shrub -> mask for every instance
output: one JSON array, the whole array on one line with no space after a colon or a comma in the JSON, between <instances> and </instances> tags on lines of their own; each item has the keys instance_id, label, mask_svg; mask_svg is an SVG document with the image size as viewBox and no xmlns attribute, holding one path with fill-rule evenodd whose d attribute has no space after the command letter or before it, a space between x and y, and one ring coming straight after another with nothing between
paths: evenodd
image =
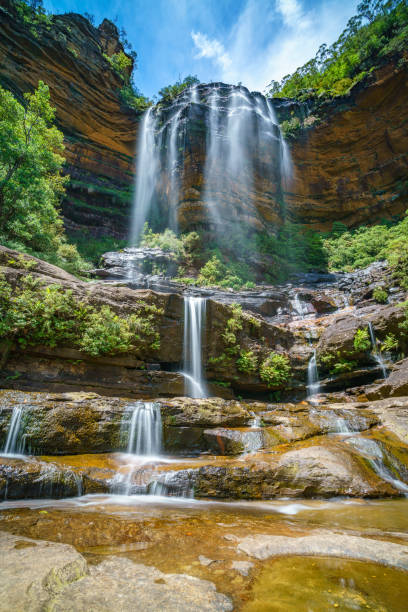
<instances>
[{"instance_id":1,"label":"shrub","mask_svg":"<svg viewBox=\"0 0 408 612\"><path fill-rule=\"evenodd\" d=\"M355 351L360 352L365 352L371 348L371 342L368 330L366 329L359 329L355 332L353 343Z\"/></svg>"},{"instance_id":2,"label":"shrub","mask_svg":"<svg viewBox=\"0 0 408 612\"><path fill-rule=\"evenodd\" d=\"M358 364L354 361L350 361L345 359L340 359L340 360L336 362L333 366L330 371L330 374L335 375L343 373L352 371L357 365Z\"/></svg>"},{"instance_id":3,"label":"shrub","mask_svg":"<svg viewBox=\"0 0 408 612\"><path fill-rule=\"evenodd\" d=\"M268 387L280 386L289 379L291 371L290 361L286 355L280 354L272 351L269 356L264 360L260 366L260 377L262 381L266 383Z\"/></svg>"},{"instance_id":4,"label":"shrub","mask_svg":"<svg viewBox=\"0 0 408 612\"><path fill-rule=\"evenodd\" d=\"M389 333L384 339L382 343L381 344L381 351L390 352L396 351L398 348L399 344L398 340L394 334L393 333Z\"/></svg>"},{"instance_id":5,"label":"shrub","mask_svg":"<svg viewBox=\"0 0 408 612\"><path fill-rule=\"evenodd\" d=\"M385 290L381 287L375 287L372 295L373 299L378 303L384 304L387 302L388 298L388 294L386 290Z\"/></svg>"},{"instance_id":6,"label":"shrub","mask_svg":"<svg viewBox=\"0 0 408 612\"><path fill-rule=\"evenodd\" d=\"M21 284L13 289L3 276L0 280L0 338L10 344L17 342L20 346L39 345L54 347L67 344L94 356L140 350L148 347L154 350L159 348L158 319L162 313L161 309L141 301L137 302L138 312L125 317L116 314L106 305L96 309L85 301L79 301L72 292L56 284L45 287L37 280L28 275L21 280Z\"/></svg>"},{"instance_id":7,"label":"shrub","mask_svg":"<svg viewBox=\"0 0 408 612\"><path fill-rule=\"evenodd\" d=\"M248 374L256 372L258 367L258 357L252 352L254 351L241 351L239 357L236 362L238 370Z\"/></svg>"},{"instance_id":8,"label":"shrub","mask_svg":"<svg viewBox=\"0 0 408 612\"><path fill-rule=\"evenodd\" d=\"M127 55L122 51L117 53L110 56L106 54L103 54L105 59L107 60L115 72L119 75L121 79L127 82L129 81L132 69L133 63L132 58Z\"/></svg>"}]
</instances>

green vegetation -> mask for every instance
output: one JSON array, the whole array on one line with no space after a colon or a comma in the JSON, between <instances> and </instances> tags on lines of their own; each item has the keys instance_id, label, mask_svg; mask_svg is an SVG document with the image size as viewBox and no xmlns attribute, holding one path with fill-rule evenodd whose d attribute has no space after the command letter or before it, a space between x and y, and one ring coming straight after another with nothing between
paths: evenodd
<instances>
[{"instance_id":1,"label":"green vegetation","mask_svg":"<svg viewBox=\"0 0 408 612\"><path fill-rule=\"evenodd\" d=\"M254 352L250 350L246 351L242 350L239 357L236 362L238 370L244 373L250 374L256 372L258 368L258 359Z\"/></svg>"},{"instance_id":2,"label":"green vegetation","mask_svg":"<svg viewBox=\"0 0 408 612\"><path fill-rule=\"evenodd\" d=\"M127 246L127 241L113 238L109 236L97 238L84 232L82 233L76 232L68 235L70 240L74 243L80 255L87 261L96 267L100 265L101 255L109 251L117 251L121 250Z\"/></svg>"},{"instance_id":3,"label":"green vegetation","mask_svg":"<svg viewBox=\"0 0 408 612\"><path fill-rule=\"evenodd\" d=\"M388 54L402 54L408 45L408 7L405 0L365 0L359 4L357 15L350 19L346 28L335 43L330 46L322 45L315 56L291 75L285 76L280 82L272 81L269 87L269 95L276 97L289 97L306 98L313 95L333 96L346 93L349 89L382 63Z\"/></svg>"},{"instance_id":4,"label":"green vegetation","mask_svg":"<svg viewBox=\"0 0 408 612\"><path fill-rule=\"evenodd\" d=\"M289 360L286 355L274 352L271 352L268 357L264 360L260 366L259 373L261 380L266 383L268 387L277 387L281 385L289 379L291 372L291 368Z\"/></svg>"},{"instance_id":5,"label":"green vegetation","mask_svg":"<svg viewBox=\"0 0 408 612\"><path fill-rule=\"evenodd\" d=\"M25 106L21 105L11 93L0 87L0 242L11 248L31 254L61 266L73 273L80 274L87 269L87 265L82 259L74 246L67 244L58 208L67 178L62 176L63 154L63 135L53 124L55 110L50 104L49 88L40 80L38 88L34 93L25 94Z\"/></svg>"},{"instance_id":6,"label":"green vegetation","mask_svg":"<svg viewBox=\"0 0 408 612\"><path fill-rule=\"evenodd\" d=\"M105 53L103 55L104 57L109 63L113 69L123 81L128 82L129 80L133 65L133 61L131 57L130 57L122 51L121 51L110 56Z\"/></svg>"},{"instance_id":7,"label":"green vegetation","mask_svg":"<svg viewBox=\"0 0 408 612\"><path fill-rule=\"evenodd\" d=\"M366 329L358 329L354 336L353 343L355 351L359 352L363 352L368 351L371 347L371 342L368 330Z\"/></svg>"},{"instance_id":8,"label":"green vegetation","mask_svg":"<svg viewBox=\"0 0 408 612\"><path fill-rule=\"evenodd\" d=\"M378 303L384 304L387 303L388 298L388 294L386 290L381 287L376 287L373 291L372 298Z\"/></svg>"},{"instance_id":9,"label":"green vegetation","mask_svg":"<svg viewBox=\"0 0 408 612\"><path fill-rule=\"evenodd\" d=\"M148 348L154 350L159 348L158 322L162 313L161 309L141 301L136 302L138 312L125 317L119 316L106 305L98 308L76 298L71 290L65 289L59 285L42 286L39 280L27 275L21 279L19 285L13 288L7 281L4 276L0 277L0 339L9 347L16 342L23 348L29 345L60 346L71 346L93 356L126 352L132 352L140 355L142 350Z\"/></svg>"},{"instance_id":10,"label":"green vegetation","mask_svg":"<svg viewBox=\"0 0 408 612\"><path fill-rule=\"evenodd\" d=\"M200 83L199 79L195 76L190 75L181 80L180 78L175 84L164 87L158 92L162 99L158 102L169 103L187 88Z\"/></svg>"},{"instance_id":11,"label":"green vegetation","mask_svg":"<svg viewBox=\"0 0 408 612\"><path fill-rule=\"evenodd\" d=\"M398 340L394 334L393 333L389 333L384 339L382 343L381 344L381 351L390 352L396 351L398 348L399 344Z\"/></svg>"},{"instance_id":12,"label":"green vegetation","mask_svg":"<svg viewBox=\"0 0 408 612\"><path fill-rule=\"evenodd\" d=\"M17 15L26 25L34 36L38 38L40 30L43 29L50 30L52 23L52 16L47 14L44 8L42 0L35 0L29 4L22 0L14 0L13 4L16 10Z\"/></svg>"},{"instance_id":13,"label":"green vegetation","mask_svg":"<svg viewBox=\"0 0 408 612\"><path fill-rule=\"evenodd\" d=\"M393 224L386 222L369 227L361 227L355 230L348 231L343 224L337 223L330 234L324 240L324 248L327 254L329 269L335 271L349 271L365 267L376 261L386 260L392 268L394 277L404 289L408 289L408 214L400 223ZM378 297L383 298L383 289L380 294L376 287L375 292Z\"/></svg>"},{"instance_id":14,"label":"green vegetation","mask_svg":"<svg viewBox=\"0 0 408 612\"><path fill-rule=\"evenodd\" d=\"M319 356L319 362L324 369L329 371L329 375L335 376L342 373L351 371L357 367L357 362L349 359L347 355L341 355L340 350L335 353L329 353Z\"/></svg>"}]
</instances>

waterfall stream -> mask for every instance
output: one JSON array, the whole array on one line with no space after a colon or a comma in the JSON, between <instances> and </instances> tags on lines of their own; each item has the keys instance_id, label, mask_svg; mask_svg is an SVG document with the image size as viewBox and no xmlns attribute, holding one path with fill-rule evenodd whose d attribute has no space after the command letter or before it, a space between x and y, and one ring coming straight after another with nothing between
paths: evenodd
<instances>
[{"instance_id":1,"label":"waterfall stream","mask_svg":"<svg viewBox=\"0 0 408 612\"><path fill-rule=\"evenodd\" d=\"M22 423L23 409L20 405L13 408L4 449L2 451L2 455L9 455L24 454L24 449L25 443L22 428Z\"/></svg>"},{"instance_id":2,"label":"waterfall stream","mask_svg":"<svg viewBox=\"0 0 408 612\"><path fill-rule=\"evenodd\" d=\"M373 357L381 369L382 373L384 379L386 379L388 375L387 369L381 354L378 350L377 343L373 326L371 322L368 322L368 326L372 348L372 353Z\"/></svg>"},{"instance_id":3,"label":"waterfall stream","mask_svg":"<svg viewBox=\"0 0 408 612\"><path fill-rule=\"evenodd\" d=\"M202 359L202 339L204 330L206 315L206 299L201 297L184 296L184 330L183 353L183 374L185 378L185 395L194 398L203 398L207 397L207 393L204 375Z\"/></svg>"},{"instance_id":4,"label":"waterfall stream","mask_svg":"<svg viewBox=\"0 0 408 612\"><path fill-rule=\"evenodd\" d=\"M266 176L273 187L280 191L288 184L292 171L289 149L283 138L271 101L259 93L250 93L246 88L220 84L196 85L185 90L171 104L151 107L146 111L139 129L135 178L135 188L130 235L131 246L138 244L145 222L153 219L163 228L178 229L178 206L185 196L182 192L185 155L189 152L186 133L194 136L197 124L205 123L205 159L203 173L202 199L208 218L216 234L223 235L226 223L242 225L242 221L246 221L249 207L262 224L268 224L268 219L259 217L259 213L253 204L255 176ZM186 128L190 122L192 127L192 133ZM242 202L247 202L243 211Z\"/></svg>"},{"instance_id":5,"label":"waterfall stream","mask_svg":"<svg viewBox=\"0 0 408 612\"><path fill-rule=\"evenodd\" d=\"M307 399L312 400L314 396L318 394L320 390L320 385L317 364L316 354L316 350L314 350L312 356L309 361L308 365L307 374Z\"/></svg>"},{"instance_id":6,"label":"waterfall stream","mask_svg":"<svg viewBox=\"0 0 408 612\"><path fill-rule=\"evenodd\" d=\"M128 437L127 453L145 457L154 457L160 455L162 442L162 427L160 405L153 402L137 402L131 409L131 417L125 426L127 426L129 432Z\"/></svg>"}]
</instances>

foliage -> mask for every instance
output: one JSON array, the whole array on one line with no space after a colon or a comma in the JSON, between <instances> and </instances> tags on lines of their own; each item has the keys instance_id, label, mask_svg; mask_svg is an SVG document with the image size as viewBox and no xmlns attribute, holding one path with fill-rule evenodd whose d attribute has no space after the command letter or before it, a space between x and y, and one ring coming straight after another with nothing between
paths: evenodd
<instances>
[{"instance_id":1,"label":"foliage","mask_svg":"<svg viewBox=\"0 0 408 612\"><path fill-rule=\"evenodd\" d=\"M256 372L258 368L258 359L256 355L252 351L248 350L248 351L241 350L240 355L236 362L238 370L248 374Z\"/></svg>"},{"instance_id":2,"label":"foliage","mask_svg":"<svg viewBox=\"0 0 408 612\"><path fill-rule=\"evenodd\" d=\"M351 87L381 63L384 57L391 53L402 53L406 48L408 40L408 7L405 0L365 0L358 5L357 14L351 18L337 41L330 46L321 45L315 57L299 68L291 75L286 76L279 82L271 81L269 95L277 97L293 97L306 98L312 94L333 96L346 93Z\"/></svg>"},{"instance_id":3,"label":"foliage","mask_svg":"<svg viewBox=\"0 0 408 612\"><path fill-rule=\"evenodd\" d=\"M131 81L121 87L119 94L121 102L126 106L136 111L142 112L146 110L152 103L149 99L142 94L140 92Z\"/></svg>"},{"instance_id":4,"label":"foliage","mask_svg":"<svg viewBox=\"0 0 408 612\"><path fill-rule=\"evenodd\" d=\"M55 110L50 104L49 88L40 80L38 88L34 93L25 94L25 108L16 100L11 93L0 87L0 241L11 248L32 254L62 266L74 273L80 273L88 268L73 246L67 244L62 222L58 209L60 199L64 193L64 185L68 178L61 175L63 161L63 135L53 124Z\"/></svg>"},{"instance_id":5,"label":"foliage","mask_svg":"<svg viewBox=\"0 0 408 612\"><path fill-rule=\"evenodd\" d=\"M69 235L69 238L75 245L81 257L90 262L96 267L100 264L101 255L109 251L117 251L127 247L127 241L118 239L108 236L97 238L85 232L82 233L76 232Z\"/></svg>"},{"instance_id":6,"label":"foliage","mask_svg":"<svg viewBox=\"0 0 408 612\"><path fill-rule=\"evenodd\" d=\"M378 303L384 304L387 302L388 298L388 294L386 290L384 288L380 287L375 287L372 295L373 299Z\"/></svg>"},{"instance_id":7,"label":"foliage","mask_svg":"<svg viewBox=\"0 0 408 612\"><path fill-rule=\"evenodd\" d=\"M302 126L300 119L296 117L292 117L292 118L288 120L284 120L280 125L281 131L285 139L295 137L297 133L301 130Z\"/></svg>"},{"instance_id":8,"label":"foliage","mask_svg":"<svg viewBox=\"0 0 408 612\"><path fill-rule=\"evenodd\" d=\"M110 56L105 53L104 52L103 56L108 62L116 73L124 82L128 83L130 78L131 70L132 72L133 63L132 58L122 51L121 51Z\"/></svg>"},{"instance_id":9,"label":"foliage","mask_svg":"<svg viewBox=\"0 0 408 612\"><path fill-rule=\"evenodd\" d=\"M399 344L398 340L394 334L392 333L388 333L384 339L381 344L381 351L390 352L396 351L398 348Z\"/></svg>"},{"instance_id":10,"label":"foliage","mask_svg":"<svg viewBox=\"0 0 408 612\"><path fill-rule=\"evenodd\" d=\"M161 97L160 101L166 103L170 102L181 93L186 89L201 82L199 80L196 76L189 75L182 80L180 78L175 84L164 87L158 92Z\"/></svg>"},{"instance_id":11,"label":"foliage","mask_svg":"<svg viewBox=\"0 0 408 612\"><path fill-rule=\"evenodd\" d=\"M291 372L291 368L289 360L286 355L274 352L271 352L267 358L261 363L259 372L261 380L266 383L268 387L276 387L281 385L289 379Z\"/></svg>"},{"instance_id":12,"label":"foliage","mask_svg":"<svg viewBox=\"0 0 408 612\"><path fill-rule=\"evenodd\" d=\"M35 0L30 2L26 2L22 0L15 0L13 4L16 10L17 15L25 24L29 28L31 33L36 37L39 37L39 32L42 28L49 30L52 24L52 16L47 14L44 8L42 0Z\"/></svg>"},{"instance_id":13,"label":"foliage","mask_svg":"<svg viewBox=\"0 0 408 612\"><path fill-rule=\"evenodd\" d=\"M137 303L139 311L126 317L119 316L107 306L96 308L85 301L79 301L71 290L67 290L59 285L42 286L39 281L28 275L23 277L19 285L13 289L4 277L0 278L0 339L10 343L16 342L23 347L30 345L43 345L53 347L67 344L94 356L105 354L114 354L122 352L137 351L144 347L159 348L159 336L156 323L163 311L142 301Z\"/></svg>"},{"instance_id":14,"label":"foliage","mask_svg":"<svg viewBox=\"0 0 408 612\"><path fill-rule=\"evenodd\" d=\"M238 290L242 288L253 288L255 285L251 279L251 271L247 265L232 261L225 263L221 259L222 256L218 253L211 256L209 260L202 267L197 278L197 284L201 286L216 286Z\"/></svg>"},{"instance_id":15,"label":"foliage","mask_svg":"<svg viewBox=\"0 0 408 612\"><path fill-rule=\"evenodd\" d=\"M365 352L371 348L371 342L368 330L366 329L358 329L354 336L353 343L355 351L360 352Z\"/></svg>"},{"instance_id":16,"label":"foliage","mask_svg":"<svg viewBox=\"0 0 408 612\"><path fill-rule=\"evenodd\" d=\"M335 271L350 271L355 269L364 268L375 261L387 260L393 269L393 274L403 288L408 289L408 214L403 220L397 223L384 222L370 227L361 227L357 229L329 235L324 239L324 248L326 252L329 264L329 269Z\"/></svg>"},{"instance_id":17,"label":"foliage","mask_svg":"<svg viewBox=\"0 0 408 612\"><path fill-rule=\"evenodd\" d=\"M357 366L357 362L346 358L346 356L341 355L340 350L335 353L327 353L319 356L319 361L324 369L328 370L331 375L337 375L342 373L351 371Z\"/></svg>"}]
</instances>

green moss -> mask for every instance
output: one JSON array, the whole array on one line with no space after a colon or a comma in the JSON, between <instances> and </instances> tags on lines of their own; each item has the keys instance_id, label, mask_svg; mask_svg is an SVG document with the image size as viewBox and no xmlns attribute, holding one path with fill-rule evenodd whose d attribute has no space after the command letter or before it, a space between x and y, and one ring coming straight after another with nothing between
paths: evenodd
<instances>
[{"instance_id":1,"label":"green moss","mask_svg":"<svg viewBox=\"0 0 408 612\"><path fill-rule=\"evenodd\" d=\"M387 302L388 298L388 294L386 290L381 287L375 287L375 288L372 295L373 299L378 303L384 304Z\"/></svg>"}]
</instances>

